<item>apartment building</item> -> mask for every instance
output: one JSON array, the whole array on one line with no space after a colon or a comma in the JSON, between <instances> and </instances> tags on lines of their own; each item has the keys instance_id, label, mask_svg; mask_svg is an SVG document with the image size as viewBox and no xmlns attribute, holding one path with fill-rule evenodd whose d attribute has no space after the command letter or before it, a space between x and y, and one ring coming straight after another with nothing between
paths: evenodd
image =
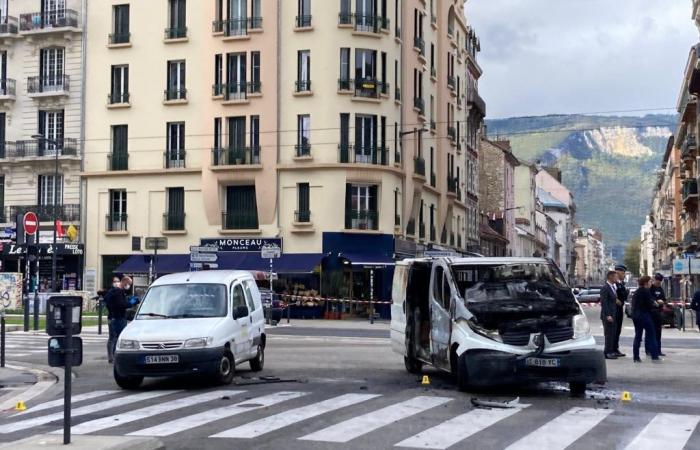
<instances>
[{"instance_id":1,"label":"apartment building","mask_svg":"<svg viewBox=\"0 0 700 450\"><path fill-rule=\"evenodd\" d=\"M583 228L577 228L575 232L575 249L577 253L577 257L575 263L575 285L588 286L600 285L604 283L607 271L611 269L611 260L606 255L606 250L602 235L599 230Z\"/></svg>"},{"instance_id":2,"label":"apartment building","mask_svg":"<svg viewBox=\"0 0 700 450\"><path fill-rule=\"evenodd\" d=\"M0 0L0 231L0 270L8 272L25 272L28 248L22 245L21 232L17 243L15 230L17 218L29 211L37 212L40 222L37 245L32 247L32 284L26 287L42 289L50 285L52 251L57 253L57 281L59 287L79 287L82 270L82 243L75 233L72 240L59 236L57 248L52 249L54 215L61 223L62 232L71 224L77 230L80 225L80 186L82 127L84 18L85 0Z\"/></svg>"},{"instance_id":3,"label":"apartment building","mask_svg":"<svg viewBox=\"0 0 700 450\"><path fill-rule=\"evenodd\" d=\"M468 154L476 161L476 140L469 147L469 133L478 134L484 113L468 101L468 68L481 72L475 60L479 42L466 23L462 1L365 0L264 2L259 0L153 0L146 2L112 0L90 4L87 61L91 76L86 85L86 115L85 200L91 214L86 217L87 239L92 243L85 263L104 280L116 271L140 274L154 270L144 237L168 237L168 249L160 252L158 273L189 268L189 246L215 241L282 239L283 254L276 267L302 277L314 273L325 256L342 257L349 268L355 296L368 295L365 281L370 270L376 272L375 294L388 293L394 257L413 256L429 249L464 250L469 245L471 216L476 230L476 163L470 166ZM270 263L253 253L220 253L218 265L267 270ZM162 35L151 32L156 25L165 31ZM468 127L468 116L481 117Z\"/></svg>"},{"instance_id":4,"label":"apartment building","mask_svg":"<svg viewBox=\"0 0 700 450\"><path fill-rule=\"evenodd\" d=\"M516 166L514 172L514 191L515 203L518 208L514 212L516 213L515 222L516 243L513 247L513 256L526 257L530 257L534 255L536 251L536 226L535 217L537 206L537 190L536 181L537 169L535 165L524 161L519 161L519 165Z\"/></svg>"}]
</instances>

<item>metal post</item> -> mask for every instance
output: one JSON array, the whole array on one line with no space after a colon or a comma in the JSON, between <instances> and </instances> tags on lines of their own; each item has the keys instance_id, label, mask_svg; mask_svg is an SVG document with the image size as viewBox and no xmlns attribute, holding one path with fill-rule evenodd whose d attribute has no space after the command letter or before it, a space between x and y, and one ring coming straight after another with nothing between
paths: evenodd
<instances>
[{"instance_id":1,"label":"metal post","mask_svg":"<svg viewBox=\"0 0 700 450\"><path fill-rule=\"evenodd\" d=\"M102 335L102 313L103 315L102 306L102 297L99 297L97 306L98 312L98 335Z\"/></svg>"},{"instance_id":2,"label":"metal post","mask_svg":"<svg viewBox=\"0 0 700 450\"><path fill-rule=\"evenodd\" d=\"M374 298L374 268L370 269L370 324L374 324L374 302L373 304Z\"/></svg>"},{"instance_id":3,"label":"metal post","mask_svg":"<svg viewBox=\"0 0 700 450\"><path fill-rule=\"evenodd\" d=\"M39 330L39 309L40 303L37 291L35 290L34 294L33 307L34 305L33 316L34 330L37 331Z\"/></svg>"},{"instance_id":4,"label":"metal post","mask_svg":"<svg viewBox=\"0 0 700 450\"><path fill-rule=\"evenodd\" d=\"M70 444L71 438L71 412L72 364L73 354L72 339L73 309L72 304L67 304L63 306L63 320L66 327L65 344L65 361L64 384L64 421L63 425L64 431L64 445Z\"/></svg>"},{"instance_id":5,"label":"metal post","mask_svg":"<svg viewBox=\"0 0 700 450\"><path fill-rule=\"evenodd\" d=\"M29 320L29 295L27 294L23 296L23 304L24 332L26 332L30 331Z\"/></svg>"},{"instance_id":6,"label":"metal post","mask_svg":"<svg viewBox=\"0 0 700 450\"><path fill-rule=\"evenodd\" d=\"M290 303L288 302L286 303L287 313L287 324L291 323L290 322Z\"/></svg>"},{"instance_id":7,"label":"metal post","mask_svg":"<svg viewBox=\"0 0 700 450\"><path fill-rule=\"evenodd\" d=\"M0 367L5 367L5 355L6 333L6 328L5 313L4 308L0 314Z\"/></svg>"},{"instance_id":8,"label":"metal post","mask_svg":"<svg viewBox=\"0 0 700 450\"><path fill-rule=\"evenodd\" d=\"M269 260L269 276L270 300L270 308L268 309L268 313L266 319L266 323L269 325L271 322L271 317L272 309L274 306L274 301L273 278L273 260L271 257Z\"/></svg>"},{"instance_id":9,"label":"metal post","mask_svg":"<svg viewBox=\"0 0 700 450\"><path fill-rule=\"evenodd\" d=\"M51 290L52 292L56 292L57 263L57 229L58 213L57 202L58 198L57 194L59 166L58 161L58 154L59 150L57 142L53 142L54 147L55 158L53 196L53 226L52 255Z\"/></svg>"}]
</instances>

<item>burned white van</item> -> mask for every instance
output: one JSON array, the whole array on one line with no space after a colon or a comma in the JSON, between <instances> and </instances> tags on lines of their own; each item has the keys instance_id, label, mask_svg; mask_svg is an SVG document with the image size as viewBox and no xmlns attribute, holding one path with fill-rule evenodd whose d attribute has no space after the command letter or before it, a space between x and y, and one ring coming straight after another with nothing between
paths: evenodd
<instances>
[{"instance_id":1,"label":"burned white van","mask_svg":"<svg viewBox=\"0 0 700 450\"><path fill-rule=\"evenodd\" d=\"M597 348L586 317L556 264L544 258L473 258L410 259L397 263L393 280L391 336L393 349L403 355L407 371L418 374L425 363L454 374L460 388L527 382L558 381L569 382L572 394L581 395L588 383L606 380L606 368L602 351Z\"/></svg>"}]
</instances>

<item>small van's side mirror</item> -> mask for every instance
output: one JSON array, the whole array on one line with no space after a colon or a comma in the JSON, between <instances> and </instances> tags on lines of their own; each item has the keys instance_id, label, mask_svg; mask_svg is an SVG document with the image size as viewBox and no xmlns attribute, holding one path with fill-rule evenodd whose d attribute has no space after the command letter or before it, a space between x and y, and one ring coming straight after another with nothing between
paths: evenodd
<instances>
[{"instance_id":1,"label":"small van's side mirror","mask_svg":"<svg viewBox=\"0 0 700 450\"><path fill-rule=\"evenodd\" d=\"M578 295L580 294L580 290L576 288L574 290L573 288L573 293L574 295Z\"/></svg>"},{"instance_id":2,"label":"small van's side mirror","mask_svg":"<svg viewBox=\"0 0 700 450\"><path fill-rule=\"evenodd\" d=\"M238 306L234 308L233 313L233 320L241 318L246 317L249 315L249 311L247 306Z\"/></svg>"}]
</instances>

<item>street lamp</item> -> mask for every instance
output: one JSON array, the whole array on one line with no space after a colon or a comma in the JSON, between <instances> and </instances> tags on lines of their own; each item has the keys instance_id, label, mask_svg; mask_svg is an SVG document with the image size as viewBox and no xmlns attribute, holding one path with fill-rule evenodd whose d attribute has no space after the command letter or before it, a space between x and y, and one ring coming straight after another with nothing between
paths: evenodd
<instances>
[{"instance_id":1,"label":"street lamp","mask_svg":"<svg viewBox=\"0 0 700 450\"><path fill-rule=\"evenodd\" d=\"M57 243L57 232L56 228L58 219L57 215L58 212L57 207L58 197L57 193L59 164L58 165L59 148L63 146L60 142L46 137L38 134L30 136L40 142L44 142L52 145L55 147L53 187L53 200L52 205L53 227L52 254L51 291L56 293L57 259L57 251L56 247Z\"/></svg>"}]
</instances>

